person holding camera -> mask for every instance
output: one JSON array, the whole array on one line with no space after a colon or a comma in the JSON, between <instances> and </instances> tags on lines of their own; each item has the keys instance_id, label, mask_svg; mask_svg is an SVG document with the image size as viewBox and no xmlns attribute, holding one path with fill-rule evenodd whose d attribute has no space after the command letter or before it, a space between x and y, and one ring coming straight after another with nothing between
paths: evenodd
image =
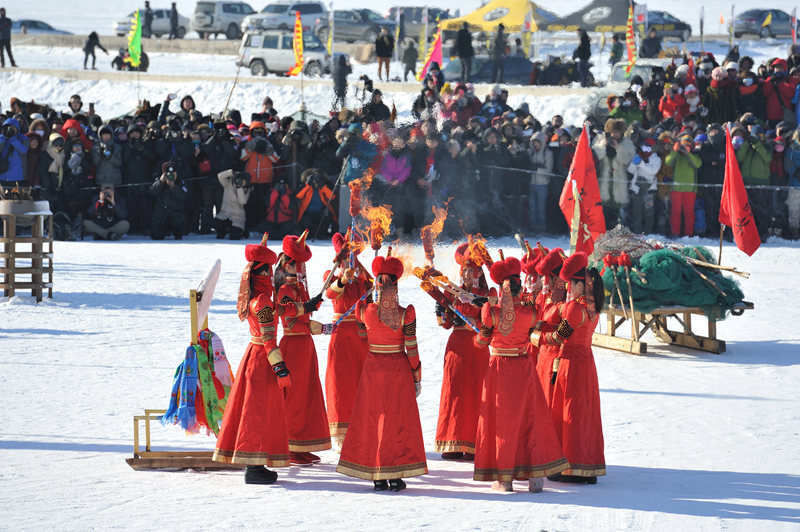
<instances>
[{"instance_id":1,"label":"person holding camera","mask_svg":"<svg viewBox=\"0 0 800 532\"><path fill-rule=\"evenodd\" d=\"M327 207L331 216L330 220L334 229L337 224L337 217L331 201L333 194L323 174L316 168L309 168L302 173L301 180L303 186L296 195L298 203L297 221L300 227L310 228L314 230L321 225ZM332 234L327 224L322 234Z\"/></svg>"},{"instance_id":2,"label":"person holding camera","mask_svg":"<svg viewBox=\"0 0 800 532\"><path fill-rule=\"evenodd\" d=\"M122 146L113 142L113 133L110 127L106 125L101 128L99 132L99 142L95 143L91 150L92 160L96 168L95 175L96 183L100 185L111 185L113 186L122 184Z\"/></svg>"},{"instance_id":3,"label":"person holding camera","mask_svg":"<svg viewBox=\"0 0 800 532\"><path fill-rule=\"evenodd\" d=\"M244 170L250 175L250 182L252 189L246 208L246 228L250 229L263 222L266 209L267 200L274 177L274 166L280 159L267 135L265 122L253 120L250 125L250 136L241 151L241 160L245 166Z\"/></svg>"},{"instance_id":4,"label":"person holding camera","mask_svg":"<svg viewBox=\"0 0 800 532\"><path fill-rule=\"evenodd\" d=\"M171 233L177 241L183 238L185 224L184 207L187 191L176 170L176 166L172 160L162 164L162 173L151 186L151 193L155 198L152 221L151 236L152 240L163 240L166 235Z\"/></svg>"},{"instance_id":5,"label":"person holding camera","mask_svg":"<svg viewBox=\"0 0 800 532\"><path fill-rule=\"evenodd\" d=\"M382 93L379 89L375 89L373 92L369 103L364 106L361 111L362 116L365 123L382 122L390 119L391 114L389 108L382 102Z\"/></svg>"},{"instance_id":6,"label":"person holding camera","mask_svg":"<svg viewBox=\"0 0 800 532\"><path fill-rule=\"evenodd\" d=\"M227 234L230 240L239 240L247 237L245 230L245 206L248 202L252 190L250 173L242 172L235 172L231 170L226 170L216 175L223 189L222 208L217 212L214 222L217 239L223 239Z\"/></svg>"},{"instance_id":7,"label":"person holding camera","mask_svg":"<svg viewBox=\"0 0 800 532\"><path fill-rule=\"evenodd\" d=\"M88 218L83 220L83 225L85 234L92 234L96 240L119 240L129 231L130 225L126 219L126 209L115 201L115 192L113 186L106 185L101 187L98 199L90 210Z\"/></svg>"},{"instance_id":8,"label":"person holding camera","mask_svg":"<svg viewBox=\"0 0 800 532\"><path fill-rule=\"evenodd\" d=\"M0 184L7 184L19 182L24 180L24 171L23 158L28 150L28 139L22 134L19 122L14 118L9 118L4 121L0 130Z\"/></svg>"},{"instance_id":9,"label":"person holding camera","mask_svg":"<svg viewBox=\"0 0 800 532\"><path fill-rule=\"evenodd\" d=\"M678 140L673 146L673 151L666 157L664 164L673 167L673 180L674 184L670 197L671 208L670 225L672 236L692 236L694 232L697 174L702 165L702 160L700 156L693 152L694 139L690 133L685 132L680 135Z\"/></svg>"}]
</instances>

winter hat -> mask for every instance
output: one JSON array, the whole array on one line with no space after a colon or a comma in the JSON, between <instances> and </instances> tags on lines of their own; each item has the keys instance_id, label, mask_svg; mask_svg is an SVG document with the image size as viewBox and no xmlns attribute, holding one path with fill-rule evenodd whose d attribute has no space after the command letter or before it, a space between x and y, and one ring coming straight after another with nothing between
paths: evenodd
<instances>
[{"instance_id":1,"label":"winter hat","mask_svg":"<svg viewBox=\"0 0 800 532\"><path fill-rule=\"evenodd\" d=\"M717 67L713 69L711 76L713 81L721 81L725 80L728 76L727 77L727 72L723 67Z\"/></svg>"},{"instance_id":2,"label":"winter hat","mask_svg":"<svg viewBox=\"0 0 800 532\"><path fill-rule=\"evenodd\" d=\"M334 248L335 253L338 255L342 248L347 245L347 240L345 236L338 232L332 236L332 244ZM350 250L357 255L361 252L361 246L353 246Z\"/></svg>"},{"instance_id":3,"label":"winter hat","mask_svg":"<svg viewBox=\"0 0 800 532\"><path fill-rule=\"evenodd\" d=\"M283 253L288 256L296 262L301 263L307 262L311 258L312 253L305 241L308 235L308 230L305 230L300 236L288 235L284 237L282 244Z\"/></svg>"},{"instance_id":4,"label":"winter hat","mask_svg":"<svg viewBox=\"0 0 800 532\"><path fill-rule=\"evenodd\" d=\"M676 77L688 76L689 72L689 66L684 64L683 64L678 67L677 68L675 73Z\"/></svg>"},{"instance_id":5,"label":"winter hat","mask_svg":"<svg viewBox=\"0 0 800 532\"><path fill-rule=\"evenodd\" d=\"M769 64L774 68L779 68L783 70L787 70L788 68L788 64L785 59L780 58L776 58Z\"/></svg>"},{"instance_id":6,"label":"winter hat","mask_svg":"<svg viewBox=\"0 0 800 532\"><path fill-rule=\"evenodd\" d=\"M402 276L404 269L403 263L398 258L389 256L390 257L377 256L372 263L372 269L373 275L377 276L383 274L391 275L398 279Z\"/></svg>"},{"instance_id":7,"label":"winter hat","mask_svg":"<svg viewBox=\"0 0 800 532\"><path fill-rule=\"evenodd\" d=\"M249 262L271 265L275 264L278 259L277 255L267 247L267 241L268 233L264 233L261 244L248 244L245 248L245 259Z\"/></svg>"},{"instance_id":8,"label":"winter hat","mask_svg":"<svg viewBox=\"0 0 800 532\"><path fill-rule=\"evenodd\" d=\"M733 70L737 72L738 72L739 68L739 66L736 62L730 61L724 65L724 69L727 71L728 70Z\"/></svg>"},{"instance_id":9,"label":"winter hat","mask_svg":"<svg viewBox=\"0 0 800 532\"><path fill-rule=\"evenodd\" d=\"M557 273L561 267L563 262L563 250L560 248L556 248L552 250L538 262L535 268L537 273L541 276L550 275Z\"/></svg>"},{"instance_id":10,"label":"winter hat","mask_svg":"<svg viewBox=\"0 0 800 532\"><path fill-rule=\"evenodd\" d=\"M575 252L565 260L559 274L560 279L564 281L569 281L575 279L583 279L585 274L585 269L588 263L588 258L585 252Z\"/></svg>"},{"instance_id":11,"label":"winter hat","mask_svg":"<svg viewBox=\"0 0 800 532\"><path fill-rule=\"evenodd\" d=\"M519 260L513 257L509 257L504 260L494 262L490 268L490 275L492 279L496 284L500 285L508 278L520 275L521 269L521 264Z\"/></svg>"},{"instance_id":12,"label":"winter hat","mask_svg":"<svg viewBox=\"0 0 800 532\"><path fill-rule=\"evenodd\" d=\"M689 84L685 89L685 93L687 94L692 93L697 94L698 92L698 90L696 86L692 84Z\"/></svg>"},{"instance_id":13,"label":"winter hat","mask_svg":"<svg viewBox=\"0 0 800 532\"><path fill-rule=\"evenodd\" d=\"M530 276L538 275L536 271L536 266L540 260L546 256L550 251L539 244L536 248L528 249L521 262L522 272Z\"/></svg>"}]
</instances>

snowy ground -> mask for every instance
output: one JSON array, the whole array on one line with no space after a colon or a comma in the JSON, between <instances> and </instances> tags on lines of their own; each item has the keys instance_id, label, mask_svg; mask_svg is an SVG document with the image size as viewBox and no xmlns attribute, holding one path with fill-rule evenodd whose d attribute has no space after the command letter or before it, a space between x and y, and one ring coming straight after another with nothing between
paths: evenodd
<instances>
[{"instance_id":1,"label":"snowy ground","mask_svg":"<svg viewBox=\"0 0 800 532\"><path fill-rule=\"evenodd\" d=\"M211 328L221 335L235 369L248 341L246 326L237 320L234 307L243 260L243 244L193 238L186 241L157 243L133 239L117 243L85 242L55 244L55 298L37 305L24 295L0 302L0 378L7 412L0 438L0 496L4 504L2 528L78 530L120 528L143 530L264 529L277 525L292 529L375 530L379 529L604 530L797 530L800 525L800 460L798 453L800 346L794 309L800 284L794 274L800 251L797 244L776 240L749 258L726 244L722 262L753 273L741 286L756 310L720 323L719 336L728 342L727 354L713 355L650 345L653 354L639 357L596 348L609 474L595 486L570 486L546 481L544 494L499 495L471 479L471 464L444 462L432 451L446 332L434 326L433 303L411 278L401 281L400 301L416 305L424 381L419 406L431 474L410 480L404 494L373 494L370 484L335 473L336 454L324 452L320 466L283 469L275 486L244 486L240 473L135 472L123 461L132 453L132 416L145 409L167 406L173 371L182 358L188 335L188 292L217 257L222 258L222 271L210 317ZM159 449L213 448L213 439L158 426L152 436ZM309 274L312 293L321 286L321 275L334 254L328 243L314 243ZM437 248L437 263L447 274L456 275L452 245ZM327 341L317 336L320 375L324 375ZM492 243L511 254L516 246L510 238ZM330 320L332 308L325 302L317 318ZM421 248L403 250L421 263ZM544 239L545 246L567 242ZM694 240L714 248L715 242Z\"/></svg>"}]
</instances>

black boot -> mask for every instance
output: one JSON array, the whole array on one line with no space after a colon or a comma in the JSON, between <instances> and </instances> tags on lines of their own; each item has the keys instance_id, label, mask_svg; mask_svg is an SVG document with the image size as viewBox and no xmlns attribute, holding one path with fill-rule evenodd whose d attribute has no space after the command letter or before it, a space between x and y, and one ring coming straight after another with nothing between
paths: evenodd
<instances>
[{"instance_id":1,"label":"black boot","mask_svg":"<svg viewBox=\"0 0 800 532\"><path fill-rule=\"evenodd\" d=\"M229 239L232 240L239 240L243 238L244 236L244 232L242 229L235 226L231 226L229 235Z\"/></svg>"},{"instance_id":2,"label":"black boot","mask_svg":"<svg viewBox=\"0 0 800 532\"><path fill-rule=\"evenodd\" d=\"M443 460L456 460L460 459L464 456L464 452L446 452L441 454L441 456Z\"/></svg>"},{"instance_id":3,"label":"black boot","mask_svg":"<svg viewBox=\"0 0 800 532\"><path fill-rule=\"evenodd\" d=\"M223 239L230 230L232 225L230 220L223 220L214 218L214 222L216 237L218 239Z\"/></svg>"},{"instance_id":4,"label":"black boot","mask_svg":"<svg viewBox=\"0 0 800 532\"><path fill-rule=\"evenodd\" d=\"M562 475L559 473L555 474L546 476L548 480L553 481L562 481Z\"/></svg>"},{"instance_id":5,"label":"black boot","mask_svg":"<svg viewBox=\"0 0 800 532\"><path fill-rule=\"evenodd\" d=\"M273 484L277 479L277 472L270 470L263 466L247 466L245 473L245 484Z\"/></svg>"},{"instance_id":6,"label":"black boot","mask_svg":"<svg viewBox=\"0 0 800 532\"><path fill-rule=\"evenodd\" d=\"M374 490L377 491L385 491L389 489L389 486L387 480L378 480L374 481Z\"/></svg>"},{"instance_id":7,"label":"black boot","mask_svg":"<svg viewBox=\"0 0 800 532\"><path fill-rule=\"evenodd\" d=\"M389 489L396 492L400 491L406 488L406 483L401 479L393 479L389 480Z\"/></svg>"}]
</instances>

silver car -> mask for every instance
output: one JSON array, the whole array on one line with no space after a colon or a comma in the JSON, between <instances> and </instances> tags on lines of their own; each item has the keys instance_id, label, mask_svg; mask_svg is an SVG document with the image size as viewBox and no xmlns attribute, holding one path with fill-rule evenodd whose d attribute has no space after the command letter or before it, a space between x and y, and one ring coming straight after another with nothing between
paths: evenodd
<instances>
[{"instance_id":1,"label":"silver car","mask_svg":"<svg viewBox=\"0 0 800 532\"><path fill-rule=\"evenodd\" d=\"M153 9L153 20L151 28L153 36L159 38L163 35L169 35L170 31L170 9ZM113 24L113 31L118 36L125 36L129 33L134 14L132 11L126 18L118 21ZM178 29L177 34L178 38L184 38L190 27L190 19L178 13ZM141 7L140 14L143 23L145 10Z\"/></svg>"},{"instance_id":2,"label":"silver car","mask_svg":"<svg viewBox=\"0 0 800 532\"><path fill-rule=\"evenodd\" d=\"M248 16L242 22L242 32L270 29L293 29L296 18L296 12L300 13L304 30L311 31L319 22L328 18L328 12L323 2L317 1L279 1L266 5L259 13Z\"/></svg>"},{"instance_id":3,"label":"silver car","mask_svg":"<svg viewBox=\"0 0 800 532\"><path fill-rule=\"evenodd\" d=\"M200 1L196 5L192 23L192 29L197 32L201 39L213 34L217 36L222 34L230 40L241 38L243 32L239 29L245 16L256 13L249 4L242 2L218 1Z\"/></svg>"},{"instance_id":4,"label":"silver car","mask_svg":"<svg viewBox=\"0 0 800 532\"><path fill-rule=\"evenodd\" d=\"M239 58L235 65L249 68L252 74L257 76L264 75L269 72L284 74L294 67L295 63L293 48L293 32L288 30L268 30L263 32L251 33L246 33L239 50ZM303 41L304 74L308 76L320 76L325 73L331 73L333 63L332 59L327 53L325 47L317 37L309 32L304 32ZM335 53L334 58L344 55L349 64L349 55Z\"/></svg>"},{"instance_id":5,"label":"silver car","mask_svg":"<svg viewBox=\"0 0 800 532\"><path fill-rule=\"evenodd\" d=\"M786 12L776 9L752 9L743 12L735 16L734 31L735 38L739 38L744 34L752 34L757 35L762 38L791 35L791 16ZM771 20L768 19L771 13Z\"/></svg>"}]
</instances>

